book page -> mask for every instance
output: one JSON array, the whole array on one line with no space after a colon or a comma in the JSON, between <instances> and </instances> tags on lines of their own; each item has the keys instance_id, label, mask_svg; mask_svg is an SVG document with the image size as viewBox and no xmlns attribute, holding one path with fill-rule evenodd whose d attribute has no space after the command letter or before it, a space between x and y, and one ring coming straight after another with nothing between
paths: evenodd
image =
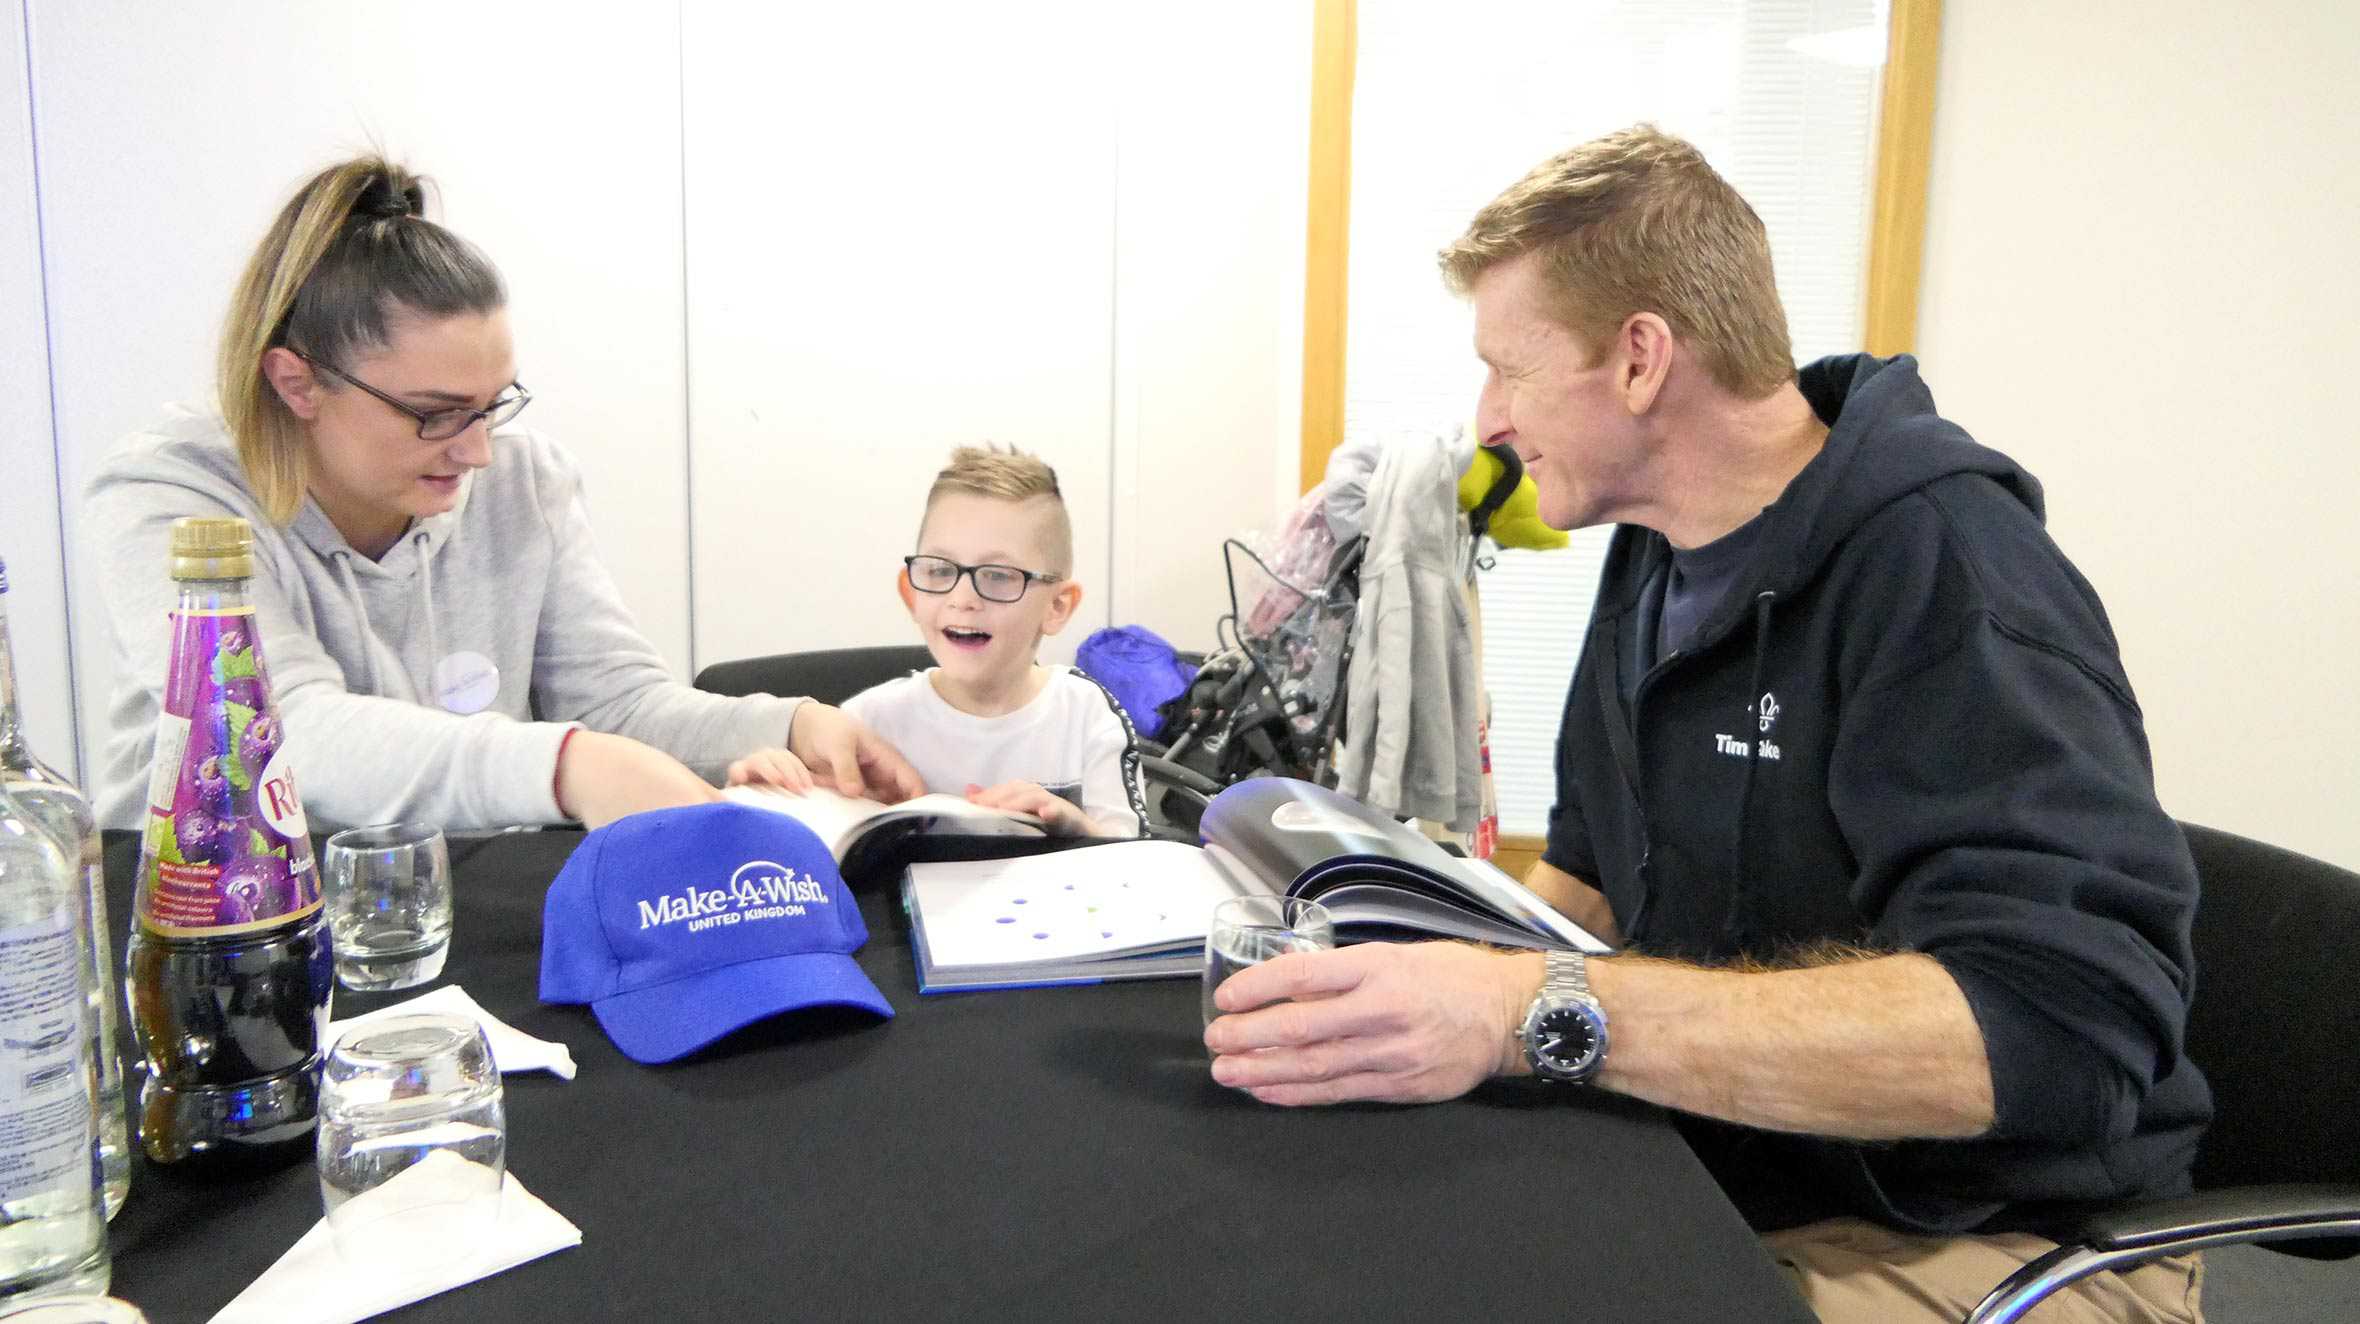
<instances>
[{"instance_id":1,"label":"book page","mask_svg":"<svg viewBox=\"0 0 2360 1324\"><path fill-rule=\"evenodd\" d=\"M1388 910L1385 923L1404 923L1409 915L1433 915L1441 905L1468 913L1485 932L1500 924L1545 940L1544 944L1604 953L1605 945L1489 862L1453 856L1431 839L1329 788L1286 779L1264 778L1242 781L1219 794L1204 814L1202 830L1208 842L1227 848L1253 876L1292 895L1323 901L1335 890L1348 887L1365 903L1380 888L1403 894L1403 901ZM1466 923L1427 926L1427 932L1466 937Z\"/></svg>"},{"instance_id":2,"label":"book page","mask_svg":"<svg viewBox=\"0 0 2360 1324\"><path fill-rule=\"evenodd\" d=\"M935 968L1044 964L1202 942L1215 906L1239 890L1197 847L1169 841L1125 841L1056 853L1003 860L916 864L910 870L913 921L921 928Z\"/></svg>"},{"instance_id":3,"label":"book page","mask_svg":"<svg viewBox=\"0 0 2360 1324\"><path fill-rule=\"evenodd\" d=\"M821 785L798 795L766 786L746 785L727 788L723 793L725 800L788 815L807 825L841 857L864 823L880 817L970 820L979 824L1005 825L1013 822L1039 828L1039 818L976 805L958 796L934 792L892 806L870 799L849 797ZM977 832L988 835L992 827L979 827Z\"/></svg>"},{"instance_id":4,"label":"book page","mask_svg":"<svg viewBox=\"0 0 2360 1324\"><path fill-rule=\"evenodd\" d=\"M1588 954L1603 955L1614 951L1610 946L1552 906L1488 859L1467 858L1452 861L1471 892L1496 912L1519 921L1525 928L1549 933L1568 946Z\"/></svg>"},{"instance_id":5,"label":"book page","mask_svg":"<svg viewBox=\"0 0 2360 1324\"><path fill-rule=\"evenodd\" d=\"M784 814L806 825L838 854L854 828L868 819L885 812L891 807L873 800L851 798L833 790L816 786L800 796L767 786L744 785L727 788L723 793L725 800Z\"/></svg>"}]
</instances>

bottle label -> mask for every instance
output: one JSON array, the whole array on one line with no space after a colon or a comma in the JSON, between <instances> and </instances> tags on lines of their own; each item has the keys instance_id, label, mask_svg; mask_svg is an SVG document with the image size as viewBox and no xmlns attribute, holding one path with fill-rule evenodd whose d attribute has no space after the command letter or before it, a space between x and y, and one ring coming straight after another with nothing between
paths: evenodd
<instances>
[{"instance_id":1,"label":"bottle label","mask_svg":"<svg viewBox=\"0 0 2360 1324\"><path fill-rule=\"evenodd\" d=\"M89 1180L93 1114L85 1065L81 955L69 912L60 910L38 923L0 930L0 1199L13 1209L22 1199Z\"/></svg>"},{"instance_id":2,"label":"bottle label","mask_svg":"<svg viewBox=\"0 0 2360 1324\"><path fill-rule=\"evenodd\" d=\"M257 809L279 837L290 840L308 838L307 823L285 751L281 749L273 752L259 777L255 796Z\"/></svg>"},{"instance_id":3,"label":"bottle label","mask_svg":"<svg viewBox=\"0 0 2360 1324\"><path fill-rule=\"evenodd\" d=\"M306 821L288 762L251 607L172 613L171 658L160 715L137 913L142 928L164 936L224 935L272 927L317 911L322 899Z\"/></svg>"},{"instance_id":4,"label":"bottle label","mask_svg":"<svg viewBox=\"0 0 2360 1324\"><path fill-rule=\"evenodd\" d=\"M168 814L172 811L179 781L180 767L189 738L191 723L187 717L163 711L159 714L148 800L151 810Z\"/></svg>"}]
</instances>

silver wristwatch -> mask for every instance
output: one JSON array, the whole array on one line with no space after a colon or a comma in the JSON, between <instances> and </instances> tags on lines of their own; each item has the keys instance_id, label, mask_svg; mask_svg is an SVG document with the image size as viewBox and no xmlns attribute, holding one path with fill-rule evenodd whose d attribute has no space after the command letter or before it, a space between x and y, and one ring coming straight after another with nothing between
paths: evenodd
<instances>
[{"instance_id":1,"label":"silver wristwatch","mask_svg":"<svg viewBox=\"0 0 2360 1324\"><path fill-rule=\"evenodd\" d=\"M1588 986L1585 955L1579 952L1547 952L1545 981L1528 1011L1521 1030L1523 1053L1534 1074L1544 1080L1563 1083L1584 1083L1598 1072L1608 1048L1608 1027L1604 1010Z\"/></svg>"}]
</instances>

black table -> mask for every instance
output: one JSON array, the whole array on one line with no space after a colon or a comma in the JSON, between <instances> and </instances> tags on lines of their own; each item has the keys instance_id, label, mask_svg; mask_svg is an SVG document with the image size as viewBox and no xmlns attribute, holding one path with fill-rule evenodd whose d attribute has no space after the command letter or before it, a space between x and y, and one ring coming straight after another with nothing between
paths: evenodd
<instances>
[{"instance_id":1,"label":"black table","mask_svg":"<svg viewBox=\"0 0 2360 1324\"><path fill-rule=\"evenodd\" d=\"M1809 1321L1808 1312L1671 1126L1652 1110L1597 1093L1504 1081L1448 1105L1294 1110L1270 1108L1211 1083L1199 1039L1196 984L1174 981L925 997L916 993L906 920L890 894L861 898L872 937L859 960L900 1013L892 1022L819 1010L773 1019L673 1067L642 1068L615 1051L587 1009L536 1001L541 896L579 834L549 831L453 842L458 927L446 977L518 1029L569 1044L581 1071L570 1084L537 1072L506 1079L512 1172L583 1231L582 1245L398 1312L399 1320L686 1318L1096 1318L1202 1314L1284 1318L1462 1318L1490 1314L1672 1322ZM141 1164L112 1235L115 1290L161 1321L206 1319L279 1257L321 1214L309 1164L261 1177L211 1181ZM137 841L110 833L107 874L115 934L125 933ZM340 1017L415 995L337 995Z\"/></svg>"}]
</instances>

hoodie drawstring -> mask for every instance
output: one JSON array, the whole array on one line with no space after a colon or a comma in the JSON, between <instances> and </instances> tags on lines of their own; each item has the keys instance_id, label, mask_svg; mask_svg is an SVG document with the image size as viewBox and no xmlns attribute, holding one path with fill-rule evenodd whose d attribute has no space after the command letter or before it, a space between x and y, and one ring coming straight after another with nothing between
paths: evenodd
<instances>
[{"instance_id":1,"label":"hoodie drawstring","mask_svg":"<svg viewBox=\"0 0 2360 1324\"><path fill-rule=\"evenodd\" d=\"M365 671L363 693L374 695L378 692L374 654L377 643L360 589L350 563L352 553L342 548L330 552L330 558L336 566L347 592L360 635L360 653Z\"/></svg>"},{"instance_id":2,"label":"hoodie drawstring","mask_svg":"<svg viewBox=\"0 0 2360 1324\"><path fill-rule=\"evenodd\" d=\"M358 692L371 695L381 695L374 656L379 644L351 563L354 552L339 547L329 553L345 587L361 638L359 650L364 669L363 686ZM419 593L424 611L430 658L441 658L439 633L432 593L431 533L421 528L410 536L419 556Z\"/></svg>"},{"instance_id":3,"label":"hoodie drawstring","mask_svg":"<svg viewBox=\"0 0 2360 1324\"><path fill-rule=\"evenodd\" d=\"M1749 710L1755 718L1748 743L1746 765L1739 803L1735 834L1730 850L1730 900L1722 926L1724 939L1733 950L1742 950L1747 896L1749 892L1744 850L1761 745L1768 735L1762 718L1768 632L1773 604L1778 594L1773 590L1764 590L1755 597L1754 665L1749 688Z\"/></svg>"},{"instance_id":4,"label":"hoodie drawstring","mask_svg":"<svg viewBox=\"0 0 2360 1324\"><path fill-rule=\"evenodd\" d=\"M412 533L411 540L417 553L421 603L424 611L428 645L429 667L435 666L443 656L432 592L431 534L423 528ZM429 696L439 703L441 695ZM434 678L430 676L430 684L434 683Z\"/></svg>"}]
</instances>

